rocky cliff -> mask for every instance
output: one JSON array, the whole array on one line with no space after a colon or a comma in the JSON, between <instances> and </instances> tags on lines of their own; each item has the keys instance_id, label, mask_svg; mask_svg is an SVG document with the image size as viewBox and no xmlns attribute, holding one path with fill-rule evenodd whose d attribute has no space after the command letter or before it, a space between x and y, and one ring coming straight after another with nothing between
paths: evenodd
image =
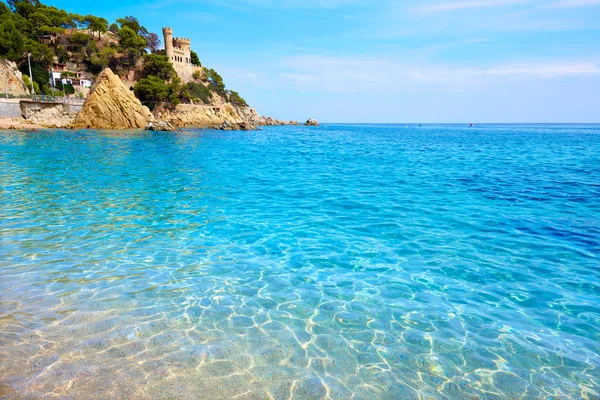
<instances>
[{"instance_id":1,"label":"rocky cliff","mask_svg":"<svg viewBox=\"0 0 600 400\"><path fill-rule=\"evenodd\" d=\"M233 123L239 123L243 121L233 106L228 103L218 105L197 105L181 104L172 109L155 110L156 118L169 123L176 127L189 127L212 128L218 127L226 121Z\"/></svg>"},{"instance_id":2,"label":"rocky cliff","mask_svg":"<svg viewBox=\"0 0 600 400\"><path fill-rule=\"evenodd\" d=\"M235 107L230 103L220 102L215 104L207 105L197 105L181 104L172 109L161 109L155 110L155 116L157 120L168 122L174 126L179 128L188 127L229 129L243 129L241 130L253 129L258 126L299 125L298 121L283 121L267 117L260 116L255 109L248 107Z\"/></svg>"},{"instance_id":3,"label":"rocky cliff","mask_svg":"<svg viewBox=\"0 0 600 400\"><path fill-rule=\"evenodd\" d=\"M29 90L26 87L22 79L22 73L18 69L15 63L11 61L0 59L0 93L6 93L12 96L24 96L29 94Z\"/></svg>"},{"instance_id":4,"label":"rocky cliff","mask_svg":"<svg viewBox=\"0 0 600 400\"><path fill-rule=\"evenodd\" d=\"M121 79L110 70L110 68L107 68L99 74L89 96L87 98L82 109L75 119L71 127L75 129L133 129L146 127L148 123L154 121L154 117L147 107L143 106L130 90L122 83Z\"/></svg>"}]
</instances>

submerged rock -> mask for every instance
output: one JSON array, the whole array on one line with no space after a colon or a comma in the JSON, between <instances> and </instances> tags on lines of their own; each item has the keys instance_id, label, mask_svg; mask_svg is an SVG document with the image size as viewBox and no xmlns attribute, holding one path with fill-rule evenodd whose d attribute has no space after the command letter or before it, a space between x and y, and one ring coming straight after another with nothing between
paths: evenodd
<instances>
[{"instance_id":1,"label":"submerged rock","mask_svg":"<svg viewBox=\"0 0 600 400\"><path fill-rule=\"evenodd\" d=\"M305 123L304 125L307 126L319 126L319 123L315 120L311 118L309 118Z\"/></svg>"},{"instance_id":2,"label":"submerged rock","mask_svg":"<svg viewBox=\"0 0 600 400\"><path fill-rule=\"evenodd\" d=\"M143 129L150 131L171 132L181 131L180 130L169 123L164 121L160 121L158 122L151 122Z\"/></svg>"},{"instance_id":3,"label":"submerged rock","mask_svg":"<svg viewBox=\"0 0 600 400\"><path fill-rule=\"evenodd\" d=\"M107 68L99 74L90 94L87 98L82 109L77 116L71 127L75 129L133 129L146 127L148 123L155 120L148 108L142 105L130 90L126 87L118 76L114 74L110 68Z\"/></svg>"}]
</instances>

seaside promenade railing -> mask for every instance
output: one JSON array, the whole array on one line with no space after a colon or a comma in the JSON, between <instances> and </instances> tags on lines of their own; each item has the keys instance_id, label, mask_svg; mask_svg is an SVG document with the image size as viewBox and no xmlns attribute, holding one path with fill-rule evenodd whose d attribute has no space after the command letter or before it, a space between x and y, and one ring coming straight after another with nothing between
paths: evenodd
<instances>
[{"instance_id":1,"label":"seaside promenade railing","mask_svg":"<svg viewBox=\"0 0 600 400\"><path fill-rule=\"evenodd\" d=\"M62 104L79 105L83 105L86 99L80 98L72 98L61 96L39 95L34 95L29 97L33 102L49 103Z\"/></svg>"}]
</instances>

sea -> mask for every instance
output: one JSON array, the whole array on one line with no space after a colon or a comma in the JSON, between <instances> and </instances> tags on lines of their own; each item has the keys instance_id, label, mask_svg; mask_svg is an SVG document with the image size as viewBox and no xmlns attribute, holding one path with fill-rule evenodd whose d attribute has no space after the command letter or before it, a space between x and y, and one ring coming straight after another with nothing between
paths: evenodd
<instances>
[{"instance_id":1,"label":"sea","mask_svg":"<svg viewBox=\"0 0 600 400\"><path fill-rule=\"evenodd\" d=\"M0 132L0 399L72 398L83 399L600 399L600 124L473 125L325 124L319 127L269 127L253 132L193 130L171 133L54 130Z\"/></svg>"}]
</instances>

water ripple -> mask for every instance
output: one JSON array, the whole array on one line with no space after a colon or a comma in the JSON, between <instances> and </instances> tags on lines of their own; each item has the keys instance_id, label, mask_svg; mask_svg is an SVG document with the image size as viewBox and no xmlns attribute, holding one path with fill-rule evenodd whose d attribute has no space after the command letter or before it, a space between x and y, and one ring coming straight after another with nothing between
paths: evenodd
<instances>
[{"instance_id":1,"label":"water ripple","mask_svg":"<svg viewBox=\"0 0 600 400\"><path fill-rule=\"evenodd\" d=\"M190 130L177 134L78 132L0 133L0 398L245 398L249 399L534 398L596 398L600 396L600 127L596 125L492 125L468 130L458 126L326 125L319 128L275 127L251 133Z\"/></svg>"}]
</instances>

